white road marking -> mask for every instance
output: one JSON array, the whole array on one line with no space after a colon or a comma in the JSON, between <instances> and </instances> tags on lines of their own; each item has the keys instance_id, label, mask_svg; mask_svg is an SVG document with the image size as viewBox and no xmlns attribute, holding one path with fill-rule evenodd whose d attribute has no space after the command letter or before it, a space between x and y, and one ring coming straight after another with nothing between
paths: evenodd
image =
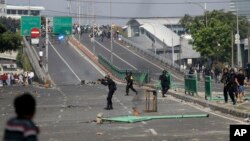
<instances>
[{"instance_id":1,"label":"white road marking","mask_svg":"<svg viewBox=\"0 0 250 141\"><path fill-rule=\"evenodd\" d=\"M54 48L54 50L61 59L66 65L75 76L80 82L81 80L70 66L66 61L55 48L51 42L49 40L49 42L51 46L53 50Z\"/></svg>"},{"instance_id":2,"label":"white road marking","mask_svg":"<svg viewBox=\"0 0 250 141\"><path fill-rule=\"evenodd\" d=\"M113 52L114 57L115 56L127 64L133 68L133 69L138 70L137 68L125 60L123 59ZM111 51L98 42L96 41L94 41L102 47L109 52L111 52Z\"/></svg>"},{"instance_id":3,"label":"white road marking","mask_svg":"<svg viewBox=\"0 0 250 141\"><path fill-rule=\"evenodd\" d=\"M145 125L146 124L148 123L144 121L140 122Z\"/></svg>"},{"instance_id":4,"label":"white road marking","mask_svg":"<svg viewBox=\"0 0 250 141\"><path fill-rule=\"evenodd\" d=\"M154 135L158 135L158 133L154 130L156 129L149 129L150 132Z\"/></svg>"}]
</instances>

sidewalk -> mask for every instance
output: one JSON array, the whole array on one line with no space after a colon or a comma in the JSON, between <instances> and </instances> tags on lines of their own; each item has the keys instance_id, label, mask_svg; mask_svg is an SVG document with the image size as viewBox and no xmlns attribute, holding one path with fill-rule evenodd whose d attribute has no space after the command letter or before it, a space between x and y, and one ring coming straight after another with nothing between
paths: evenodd
<instances>
[{"instance_id":1,"label":"sidewalk","mask_svg":"<svg viewBox=\"0 0 250 141\"><path fill-rule=\"evenodd\" d=\"M229 101L228 103L224 103L224 99L222 100L205 100L204 95L203 93L199 93L198 96L194 96L187 94L185 94L184 90L180 90L180 89L176 91L172 90L168 91L170 95L176 98L181 99L187 102L198 104L204 107L209 108L214 111L218 111L223 113L226 114L230 114L230 115L242 118L250 118L250 104L249 99L244 101L243 103L238 103L235 105L233 105L229 97ZM223 98L223 95L219 95L217 94L214 96L218 96ZM249 97L249 95L246 95L246 97Z\"/></svg>"}]
</instances>

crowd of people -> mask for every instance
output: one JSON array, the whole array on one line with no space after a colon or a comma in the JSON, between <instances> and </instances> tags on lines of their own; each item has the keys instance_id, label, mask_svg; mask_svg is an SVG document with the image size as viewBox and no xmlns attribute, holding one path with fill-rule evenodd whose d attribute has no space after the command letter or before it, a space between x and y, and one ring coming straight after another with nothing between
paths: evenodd
<instances>
[{"instance_id":1,"label":"crowd of people","mask_svg":"<svg viewBox=\"0 0 250 141\"><path fill-rule=\"evenodd\" d=\"M12 73L4 73L1 75L0 76L0 81L1 81L3 86L7 86L20 85L31 85L33 81L34 77L34 72L30 72L26 71L24 72L19 74L15 73L16 74Z\"/></svg>"}]
</instances>

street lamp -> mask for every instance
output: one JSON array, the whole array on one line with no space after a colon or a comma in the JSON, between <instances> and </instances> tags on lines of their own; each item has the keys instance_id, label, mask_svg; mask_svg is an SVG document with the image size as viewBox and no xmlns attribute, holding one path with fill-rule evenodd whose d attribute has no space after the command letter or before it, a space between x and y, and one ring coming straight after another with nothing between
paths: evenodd
<instances>
[{"instance_id":1,"label":"street lamp","mask_svg":"<svg viewBox=\"0 0 250 141\"><path fill-rule=\"evenodd\" d=\"M30 7L30 0L29 1L29 9L28 14L30 17L31 12Z\"/></svg>"},{"instance_id":2,"label":"street lamp","mask_svg":"<svg viewBox=\"0 0 250 141\"><path fill-rule=\"evenodd\" d=\"M111 48L110 46L111 50L111 54L110 59L112 65L113 63L113 40L112 42L113 38L113 34L112 36L113 32L112 27L113 29L111 20L112 12L112 0L110 0L110 23L111 29L110 34L111 32L110 37L110 44Z\"/></svg>"},{"instance_id":3,"label":"street lamp","mask_svg":"<svg viewBox=\"0 0 250 141\"><path fill-rule=\"evenodd\" d=\"M239 20L238 5L238 0L236 2L237 10L236 8L237 12L236 10L237 14L236 12L237 16L237 20L236 18L237 22L237 30L236 39L237 43L236 41L237 45L237 66L238 68L241 67L240 58L240 42L239 27Z\"/></svg>"},{"instance_id":4,"label":"street lamp","mask_svg":"<svg viewBox=\"0 0 250 141\"><path fill-rule=\"evenodd\" d=\"M204 8L203 5L202 6L200 2L186 2L189 4L193 4L199 6L201 8L202 8L203 11L205 16L205 26L207 27L208 20L207 19L207 14L206 10L207 10L206 6L206 2L204 2Z\"/></svg>"}]
</instances>

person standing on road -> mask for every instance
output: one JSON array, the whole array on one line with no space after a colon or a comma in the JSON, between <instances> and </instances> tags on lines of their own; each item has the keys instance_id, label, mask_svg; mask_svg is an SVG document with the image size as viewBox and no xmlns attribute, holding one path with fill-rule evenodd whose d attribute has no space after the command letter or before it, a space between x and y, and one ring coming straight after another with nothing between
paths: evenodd
<instances>
[{"instance_id":1,"label":"person standing on road","mask_svg":"<svg viewBox=\"0 0 250 141\"><path fill-rule=\"evenodd\" d=\"M112 99L113 95L117 88L116 87L116 83L111 79L109 75L108 75L103 79L98 79L98 81L102 82L100 83L106 86L108 86L109 92L108 91L107 102L107 107L103 108L106 110L112 110L113 108Z\"/></svg>"},{"instance_id":2,"label":"person standing on road","mask_svg":"<svg viewBox=\"0 0 250 141\"><path fill-rule=\"evenodd\" d=\"M25 93L15 98L14 102L14 106L15 110L17 116L12 118L8 120L6 125L5 128L4 134L3 141L38 141L38 137L37 136L39 132L39 130L38 128L32 120L35 114L36 104L36 102L33 96L29 93Z\"/></svg>"},{"instance_id":3,"label":"person standing on road","mask_svg":"<svg viewBox=\"0 0 250 141\"><path fill-rule=\"evenodd\" d=\"M224 88L223 93L224 91L224 97L225 103L228 103L228 93L233 103L234 106L236 103L235 99L235 95L233 94L236 94L237 91L235 90L237 89L236 76L234 72L234 68L233 70L232 68L228 74L228 69L226 68L225 67L223 71L223 75L221 81L223 84L224 82Z\"/></svg>"},{"instance_id":4,"label":"person standing on road","mask_svg":"<svg viewBox=\"0 0 250 141\"><path fill-rule=\"evenodd\" d=\"M129 94L129 89L130 89L136 93L137 96L138 92L134 89L133 84L134 79L133 78L132 72L127 73L126 71L126 77L125 78L127 82L126 89L126 95L124 96L128 96Z\"/></svg>"},{"instance_id":5,"label":"person standing on road","mask_svg":"<svg viewBox=\"0 0 250 141\"><path fill-rule=\"evenodd\" d=\"M159 77L160 82L161 80L162 93L162 97L165 97L165 95L168 91L169 87L170 88L169 84L170 86L169 81L167 77L167 71L165 70L163 70L161 75Z\"/></svg>"},{"instance_id":6,"label":"person standing on road","mask_svg":"<svg viewBox=\"0 0 250 141\"><path fill-rule=\"evenodd\" d=\"M245 74L244 76L243 71L244 70L240 69L238 75L236 76L237 82L236 80L238 87L238 93L237 102L243 102L244 90L244 86Z\"/></svg>"},{"instance_id":7,"label":"person standing on road","mask_svg":"<svg viewBox=\"0 0 250 141\"><path fill-rule=\"evenodd\" d=\"M39 52L39 56L40 60L43 60L43 52L40 48Z\"/></svg>"}]
</instances>

